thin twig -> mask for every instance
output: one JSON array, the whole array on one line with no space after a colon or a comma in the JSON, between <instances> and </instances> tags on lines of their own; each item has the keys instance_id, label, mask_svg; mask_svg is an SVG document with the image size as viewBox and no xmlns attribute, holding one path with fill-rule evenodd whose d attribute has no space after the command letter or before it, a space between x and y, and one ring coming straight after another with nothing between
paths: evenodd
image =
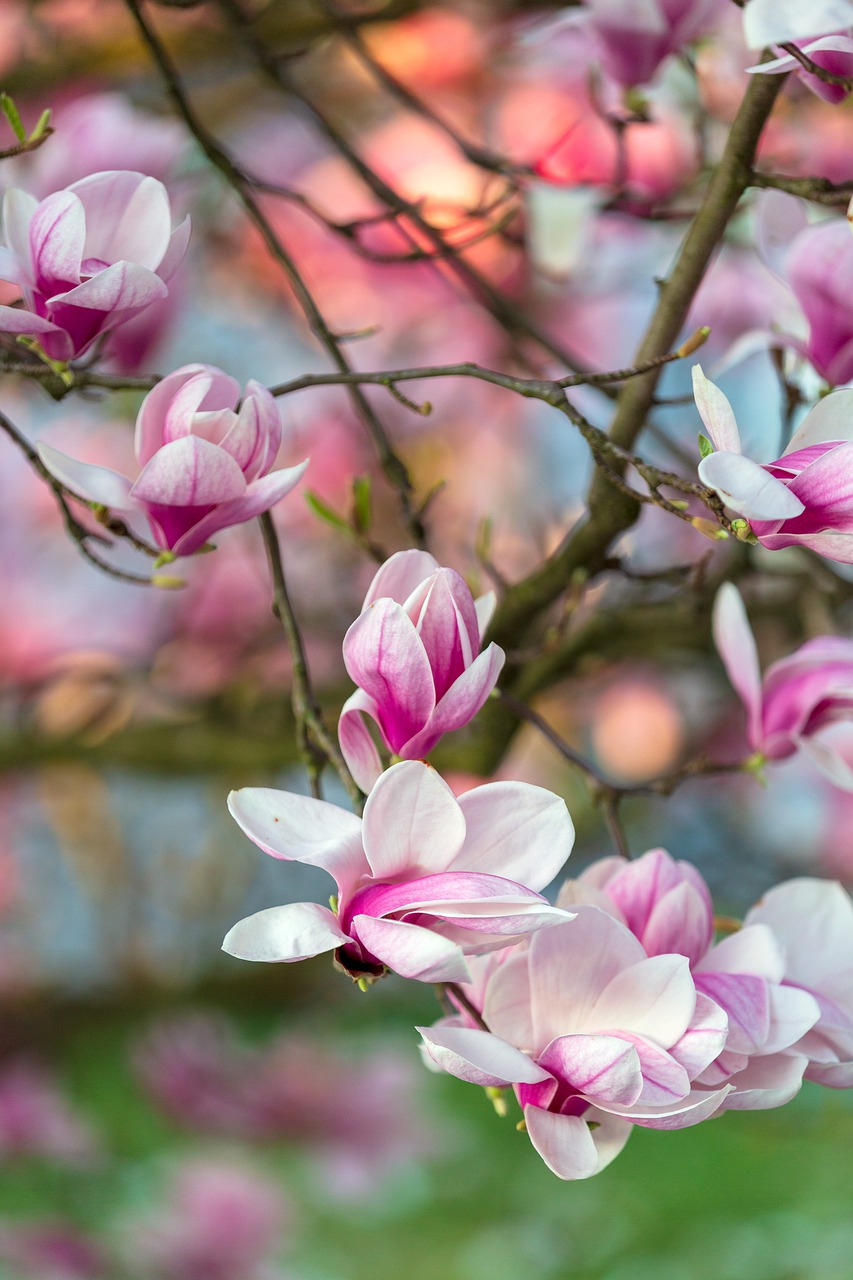
<instances>
[{"instance_id":1,"label":"thin twig","mask_svg":"<svg viewBox=\"0 0 853 1280\"><path fill-rule=\"evenodd\" d=\"M357 813L361 811L363 797L347 766L334 735L327 729L313 691L307 660L300 630L289 597L276 529L270 513L266 511L259 519L273 586L273 611L281 622L290 650L292 669L292 703L297 729L298 744L308 775L312 793L317 798L321 798L320 775L323 763L327 762L332 765L350 797Z\"/></svg>"},{"instance_id":2,"label":"thin twig","mask_svg":"<svg viewBox=\"0 0 853 1280\"><path fill-rule=\"evenodd\" d=\"M176 66L144 14L138 0L126 0L127 6L135 21L143 41L158 68L177 111L213 166L220 172L239 198L247 214L260 233L271 255L286 274L312 331L340 372L351 373L351 366L339 342L325 320L294 259L276 233L251 191L251 183L197 116L184 90ZM382 470L389 482L397 491L401 509L412 541L421 548L425 545L425 531L412 503L413 486L407 468L395 451L384 426L359 388L354 386L349 394L375 446Z\"/></svg>"}]
</instances>

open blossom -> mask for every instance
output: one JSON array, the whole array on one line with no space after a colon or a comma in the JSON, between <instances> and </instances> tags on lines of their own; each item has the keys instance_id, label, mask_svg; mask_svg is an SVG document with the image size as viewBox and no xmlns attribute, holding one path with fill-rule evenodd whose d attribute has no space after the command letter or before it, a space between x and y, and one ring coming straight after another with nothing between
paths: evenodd
<instances>
[{"instance_id":1,"label":"open blossom","mask_svg":"<svg viewBox=\"0 0 853 1280\"><path fill-rule=\"evenodd\" d=\"M725 1084L730 1088L719 1109L766 1109L786 1104L799 1091L808 1060L798 1043L819 1018L818 1004L810 994L783 984L785 969L784 946L765 924L751 923L715 944L713 908L710 893L700 873L689 863L673 859L665 850L655 849L630 862L616 856L598 861L561 889L557 904L570 908L583 901L599 906L627 925L650 957L676 953L689 960L696 992L724 1012L728 1026L724 1047L693 1077L693 1089L714 1091Z\"/></svg>"},{"instance_id":2,"label":"open blossom","mask_svg":"<svg viewBox=\"0 0 853 1280\"><path fill-rule=\"evenodd\" d=\"M630 0L587 0L583 13L595 37L604 70L622 85L631 86L649 83L663 59L678 52L710 28L726 7L716 0Z\"/></svg>"},{"instance_id":3,"label":"open blossom","mask_svg":"<svg viewBox=\"0 0 853 1280\"><path fill-rule=\"evenodd\" d=\"M549 905L536 891L547 885L568 857L573 841L573 826L563 801L546 790L524 783L500 782L477 787L456 799L447 784L428 765L413 761L395 765L381 776L366 802L363 819L329 803L272 789L244 789L229 796L229 810L247 835L271 856L322 867L334 877L339 888L331 909L312 903L294 903L267 909L237 923L227 935L222 948L239 958L263 961L294 961L331 951L356 979L380 977L386 967L405 977L426 981L468 981L469 974L464 957L510 945L527 934L566 919L567 914Z\"/></svg>"},{"instance_id":4,"label":"open blossom","mask_svg":"<svg viewBox=\"0 0 853 1280\"><path fill-rule=\"evenodd\" d=\"M164 185L155 179L133 171L110 171L89 176L39 202L23 190L8 189L3 203L3 227L7 248L0 250L0 277L21 286L23 307L0 306L0 331L29 336L36 339L49 357L64 362L82 354L96 338L132 318L168 294L167 283L184 259L190 231L189 218L173 231L169 198Z\"/></svg>"},{"instance_id":5,"label":"open blossom","mask_svg":"<svg viewBox=\"0 0 853 1280\"><path fill-rule=\"evenodd\" d=\"M483 1012L489 1031L447 1024L419 1029L431 1058L448 1073L487 1087L515 1086L532 1143L552 1171L565 1180L589 1177L603 1169L622 1149L634 1124L672 1130L696 1123L717 1111L729 1087L695 1093L691 1081L719 1054L726 1040L726 1016L715 1003L696 991L686 957L675 955L648 957L636 937L612 915L592 905L579 905L575 920L534 935L527 948L495 968L487 983Z\"/></svg>"},{"instance_id":6,"label":"open blossom","mask_svg":"<svg viewBox=\"0 0 853 1280\"><path fill-rule=\"evenodd\" d=\"M819 1018L794 1047L807 1057L806 1077L829 1087L853 1088L853 902L840 884L802 876L773 887L747 915L746 924L767 926L782 945L785 958L784 984L814 997L819 1009Z\"/></svg>"},{"instance_id":7,"label":"open blossom","mask_svg":"<svg viewBox=\"0 0 853 1280\"><path fill-rule=\"evenodd\" d=\"M848 790L853 789L853 771L829 743L815 739L822 729L841 720L853 720L853 641L831 635L808 640L795 653L772 664L762 680L756 647L740 594L730 582L722 585L715 601L713 622L715 642L732 683L744 703L748 716L748 735L751 748L771 760L785 758L802 749L832 781Z\"/></svg>"},{"instance_id":8,"label":"open blossom","mask_svg":"<svg viewBox=\"0 0 853 1280\"><path fill-rule=\"evenodd\" d=\"M815 64L831 74L848 79L853 75L853 40L848 29L847 34L839 32L800 44L801 51ZM789 53L778 58L746 69L750 72L765 74L786 74L793 71L807 88L826 101L836 105L846 98L850 90L843 85L824 81L804 67L799 60ZM853 18L853 9L849 14Z\"/></svg>"},{"instance_id":9,"label":"open blossom","mask_svg":"<svg viewBox=\"0 0 853 1280\"><path fill-rule=\"evenodd\" d=\"M481 639L496 604L493 592L475 602L465 582L455 571L441 567L429 553L411 549L394 555L378 570L366 596L360 616L347 631L343 647L345 666L359 688L343 705L338 730L341 749L358 785L367 793L383 769L363 716L375 720L387 749L406 760L424 757L446 732L462 727L479 711L497 681L504 662L504 652L493 642L480 654Z\"/></svg>"},{"instance_id":10,"label":"open blossom","mask_svg":"<svg viewBox=\"0 0 853 1280\"><path fill-rule=\"evenodd\" d=\"M833 560L853 564L853 392L844 388L825 397L808 413L780 459L763 465L743 457L737 424L728 398L696 365L693 370L694 397L714 451L700 461L699 480L717 492L727 505L747 518L758 541L771 550L789 546L805 546Z\"/></svg>"},{"instance_id":11,"label":"open blossom","mask_svg":"<svg viewBox=\"0 0 853 1280\"><path fill-rule=\"evenodd\" d=\"M749 0L744 7L744 32L747 45L757 50L767 45L797 41L823 35L853 23L853 3L849 0L810 0L806 5L800 0Z\"/></svg>"},{"instance_id":12,"label":"open blossom","mask_svg":"<svg viewBox=\"0 0 853 1280\"><path fill-rule=\"evenodd\" d=\"M266 388L250 379L237 412L241 386L215 366L191 364L178 369L162 380L144 399L136 423L135 451L142 470L135 481L104 467L79 462L42 443L38 449L45 466L74 494L120 513L141 513L147 520L157 545L177 556L193 554L218 530L243 522L270 509L298 483L308 463L271 472L281 443L282 425L276 401Z\"/></svg>"}]
</instances>

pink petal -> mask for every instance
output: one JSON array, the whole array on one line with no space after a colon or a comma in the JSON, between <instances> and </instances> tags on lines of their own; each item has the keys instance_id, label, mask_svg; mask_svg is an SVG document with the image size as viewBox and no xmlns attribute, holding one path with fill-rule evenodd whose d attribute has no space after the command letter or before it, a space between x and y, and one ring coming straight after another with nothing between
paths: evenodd
<instances>
[{"instance_id":1,"label":"pink petal","mask_svg":"<svg viewBox=\"0 0 853 1280\"><path fill-rule=\"evenodd\" d=\"M715 1115L730 1095L731 1086L727 1085L710 1093L705 1090L698 1089L692 1090L688 1098L679 1103L658 1107L648 1107L638 1104L632 1108L623 1110L614 1106L606 1108L616 1115L624 1115L633 1122L644 1127L662 1130L676 1130L693 1126Z\"/></svg>"},{"instance_id":2,"label":"pink petal","mask_svg":"<svg viewBox=\"0 0 853 1280\"><path fill-rule=\"evenodd\" d=\"M716 450L728 451L738 455L742 452L739 433L733 409L724 393L704 375L701 365L695 364L692 369L694 399L708 435Z\"/></svg>"},{"instance_id":3,"label":"pink petal","mask_svg":"<svg viewBox=\"0 0 853 1280\"><path fill-rule=\"evenodd\" d=\"M445 871L453 861L464 841L466 826L462 811L450 788L433 769L419 761L406 761L393 766L378 779L366 802L363 818L363 836L365 853L376 880L412 879Z\"/></svg>"},{"instance_id":4,"label":"pink petal","mask_svg":"<svg viewBox=\"0 0 853 1280\"><path fill-rule=\"evenodd\" d=\"M550 1043L538 1057L539 1064L549 1072L598 1105L605 1105L609 1102L629 1106L638 1100L643 1091L643 1081L637 1049L631 1042L611 1035L594 1035L577 1034L559 1037Z\"/></svg>"},{"instance_id":5,"label":"pink petal","mask_svg":"<svg viewBox=\"0 0 853 1280\"><path fill-rule=\"evenodd\" d=\"M518 1045L532 1046L534 1042L528 972L528 952L520 951L503 958L487 980L483 1005L483 1016L488 1026L497 1034Z\"/></svg>"},{"instance_id":6,"label":"pink petal","mask_svg":"<svg viewBox=\"0 0 853 1280\"><path fill-rule=\"evenodd\" d=\"M265 475L273 464L281 444L282 426L278 405L268 389L251 380L247 385L240 411L231 429L221 442L222 446L232 454L249 480Z\"/></svg>"},{"instance_id":7,"label":"pink petal","mask_svg":"<svg viewBox=\"0 0 853 1280\"><path fill-rule=\"evenodd\" d=\"M781 982L785 972L785 962L780 940L775 937L773 931L765 925L746 922L745 926L716 944L696 967L696 973L706 972L740 974L752 974L772 983Z\"/></svg>"},{"instance_id":8,"label":"pink petal","mask_svg":"<svg viewBox=\"0 0 853 1280\"><path fill-rule=\"evenodd\" d=\"M10 249L17 259L23 274L32 284L33 281L33 266L30 246L29 231L30 223L38 208L38 201L26 191L10 187L5 193L3 203L3 230L6 242Z\"/></svg>"},{"instance_id":9,"label":"pink petal","mask_svg":"<svg viewBox=\"0 0 853 1280\"><path fill-rule=\"evenodd\" d=\"M797 497L812 518L825 514L827 524L836 523L836 516L853 514L853 441L847 441L824 453L800 472L791 482L789 491Z\"/></svg>"},{"instance_id":10,"label":"pink petal","mask_svg":"<svg viewBox=\"0 0 853 1280\"><path fill-rule=\"evenodd\" d=\"M579 905L576 920L537 932L530 941L530 999L535 1037L531 1047L537 1052L560 1035L592 1029L589 1021L590 1013L600 994L610 981L624 969L646 959L642 946L628 930L611 916L592 906ZM615 1026L611 1021L593 1028L599 1030Z\"/></svg>"},{"instance_id":11,"label":"pink petal","mask_svg":"<svg viewBox=\"0 0 853 1280\"><path fill-rule=\"evenodd\" d=\"M838 883L800 876L770 889L746 917L746 924L758 923L768 926L780 941L786 956L786 980L824 995L844 1008L850 1008L853 989L853 905L847 892Z\"/></svg>"},{"instance_id":12,"label":"pink petal","mask_svg":"<svg viewBox=\"0 0 853 1280\"><path fill-rule=\"evenodd\" d=\"M71 458L43 442L39 442L36 447L40 457L48 471L70 491L88 501L96 502L117 511L133 510L136 505L130 496L131 480L108 468L81 462Z\"/></svg>"},{"instance_id":13,"label":"pink petal","mask_svg":"<svg viewBox=\"0 0 853 1280\"><path fill-rule=\"evenodd\" d=\"M338 725L338 740L345 761L356 783L365 794L369 794L383 770L383 765L364 718L365 714L377 719L375 702L361 690L357 690L343 705Z\"/></svg>"},{"instance_id":14,"label":"pink petal","mask_svg":"<svg viewBox=\"0 0 853 1280\"><path fill-rule=\"evenodd\" d=\"M222 949L239 959L268 962L292 962L311 957L334 949L351 940L339 927L336 917L327 908L311 903L294 903L263 910L236 923L223 940Z\"/></svg>"},{"instance_id":15,"label":"pink petal","mask_svg":"<svg viewBox=\"0 0 853 1280\"><path fill-rule=\"evenodd\" d=\"M42 202L34 213L30 223L30 241L35 278L40 292L49 296L79 282L86 230L84 210L79 200L69 191L58 191Z\"/></svg>"},{"instance_id":16,"label":"pink petal","mask_svg":"<svg viewBox=\"0 0 853 1280\"><path fill-rule=\"evenodd\" d=\"M230 455L217 446L195 436L187 436L166 444L147 463L133 487L133 498L147 502L180 507L194 507L215 504L244 497L247 486L241 471Z\"/></svg>"},{"instance_id":17,"label":"pink petal","mask_svg":"<svg viewBox=\"0 0 853 1280\"><path fill-rule=\"evenodd\" d=\"M59 359L69 358L75 353L71 337L58 325L49 320L23 309L2 305L0 309L0 332L34 335L41 339L41 335L48 335L61 342L66 349L62 354L56 352L53 357Z\"/></svg>"},{"instance_id":18,"label":"pink petal","mask_svg":"<svg viewBox=\"0 0 853 1280\"><path fill-rule=\"evenodd\" d=\"M768 985L764 980L748 973L730 974L708 972L694 975L697 988L724 1009L728 1017L728 1035L725 1046L728 1051L750 1055L761 1049L766 1041L770 1026L770 1009Z\"/></svg>"},{"instance_id":19,"label":"pink petal","mask_svg":"<svg viewBox=\"0 0 853 1280\"><path fill-rule=\"evenodd\" d=\"M760 745L762 733L762 698L761 677L756 646L740 593L732 583L724 583L717 593L713 611L713 631L714 641L732 684L746 707L748 718L748 733L750 745L756 750Z\"/></svg>"},{"instance_id":20,"label":"pink petal","mask_svg":"<svg viewBox=\"0 0 853 1280\"><path fill-rule=\"evenodd\" d=\"M156 270L156 274L166 283L170 280L182 263L187 251L192 227L191 220L188 215L171 234L166 250Z\"/></svg>"},{"instance_id":21,"label":"pink petal","mask_svg":"<svg viewBox=\"0 0 853 1280\"><path fill-rule=\"evenodd\" d=\"M402 605L419 585L440 568L438 562L427 552L414 549L394 553L378 570L369 588L362 607L362 613L380 598L387 597Z\"/></svg>"},{"instance_id":22,"label":"pink petal","mask_svg":"<svg viewBox=\"0 0 853 1280\"><path fill-rule=\"evenodd\" d=\"M524 1053L496 1035L477 1029L442 1027L416 1027L424 1042L430 1058L444 1070L460 1079L486 1087L501 1087L516 1083L537 1083L550 1078L548 1071L539 1066Z\"/></svg>"},{"instance_id":23,"label":"pink petal","mask_svg":"<svg viewBox=\"0 0 853 1280\"><path fill-rule=\"evenodd\" d=\"M752 1057L747 1067L734 1078L734 1088L725 1101L723 1110L755 1110L770 1109L786 1104L799 1092L807 1059L799 1054L779 1054L768 1057Z\"/></svg>"},{"instance_id":24,"label":"pink petal","mask_svg":"<svg viewBox=\"0 0 853 1280\"><path fill-rule=\"evenodd\" d=\"M692 1080L702 1073L718 1056L726 1046L728 1027L727 1013L709 997L697 990L696 1008L690 1024L684 1034L669 1050L669 1055L683 1066Z\"/></svg>"},{"instance_id":25,"label":"pink petal","mask_svg":"<svg viewBox=\"0 0 853 1280\"><path fill-rule=\"evenodd\" d=\"M454 682L431 713L423 730L405 744L404 750L409 758L426 753L444 733L463 727L478 713L494 688L505 661L504 651L495 644L490 644Z\"/></svg>"},{"instance_id":26,"label":"pink petal","mask_svg":"<svg viewBox=\"0 0 853 1280\"><path fill-rule=\"evenodd\" d=\"M590 1024L603 1029L623 1029L651 1039L665 1047L679 1040L691 1022L695 1007L696 992L687 959L681 956L663 955L642 960L614 976L599 996L589 1015Z\"/></svg>"},{"instance_id":27,"label":"pink petal","mask_svg":"<svg viewBox=\"0 0 853 1280\"><path fill-rule=\"evenodd\" d=\"M543 889L561 869L571 852L574 839L574 828L564 800L546 789L520 782L498 782L476 787L460 796L458 802L467 826L465 841L448 869L488 872L537 890Z\"/></svg>"},{"instance_id":28,"label":"pink petal","mask_svg":"<svg viewBox=\"0 0 853 1280\"><path fill-rule=\"evenodd\" d=\"M130 262L146 267L153 272L162 261L171 237L171 216L168 195L162 183L153 178L129 171L109 171L92 175L71 185L68 190L79 198L85 208L86 218L86 239L85 256L99 259L107 263Z\"/></svg>"},{"instance_id":29,"label":"pink petal","mask_svg":"<svg viewBox=\"0 0 853 1280\"><path fill-rule=\"evenodd\" d=\"M168 291L160 279L146 268L130 263L118 262L71 289L54 295L50 300L51 310L56 314L60 306L107 313L101 324L117 324L156 301L166 297Z\"/></svg>"},{"instance_id":30,"label":"pink petal","mask_svg":"<svg viewBox=\"0 0 853 1280\"><path fill-rule=\"evenodd\" d=\"M828 743L818 741L811 737L804 736L796 739L796 745L831 782L841 790L853 791L853 770L841 754Z\"/></svg>"},{"instance_id":31,"label":"pink petal","mask_svg":"<svg viewBox=\"0 0 853 1280\"><path fill-rule=\"evenodd\" d=\"M355 937L377 960L402 977L427 982L470 982L470 974L461 951L456 944L428 929L400 921L359 915L353 918L351 927Z\"/></svg>"},{"instance_id":32,"label":"pink petal","mask_svg":"<svg viewBox=\"0 0 853 1280\"><path fill-rule=\"evenodd\" d=\"M585 1117L559 1115L530 1106L524 1109L526 1128L532 1144L550 1170L563 1180L576 1180L588 1178L600 1172L621 1150L630 1135L631 1123L616 1121L609 1117L604 1121L601 1114L591 1108ZM592 1131L589 1126L590 1122L601 1126Z\"/></svg>"},{"instance_id":33,"label":"pink petal","mask_svg":"<svg viewBox=\"0 0 853 1280\"><path fill-rule=\"evenodd\" d=\"M497 597L495 591L490 591L479 597L474 602L474 606L477 620L480 643L482 642L495 611L497 602Z\"/></svg>"},{"instance_id":34,"label":"pink petal","mask_svg":"<svg viewBox=\"0 0 853 1280\"><path fill-rule=\"evenodd\" d=\"M764 1054L770 1054L785 1050L797 1044L818 1022L821 1017L820 1005L813 995L797 987L783 985L770 988L770 1022L767 1039L764 1046Z\"/></svg>"},{"instance_id":35,"label":"pink petal","mask_svg":"<svg viewBox=\"0 0 853 1280\"><path fill-rule=\"evenodd\" d=\"M308 797L266 788L248 788L230 793L228 800L229 811L246 835L265 852L275 857L321 867L336 879L342 894L348 894L356 882L370 873L361 844L361 820L353 814L335 805Z\"/></svg>"},{"instance_id":36,"label":"pink petal","mask_svg":"<svg viewBox=\"0 0 853 1280\"><path fill-rule=\"evenodd\" d=\"M191 379L202 373L207 373L212 376L217 371L211 366L196 363L181 367L165 377L145 396L137 417L135 439L135 451L138 462L143 467L164 442L163 429L170 403L178 391ZM234 383L236 389L235 402L239 392L238 384Z\"/></svg>"},{"instance_id":37,"label":"pink petal","mask_svg":"<svg viewBox=\"0 0 853 1280\"><path fill-rule=\"evenodd\" d=\"M413 624L400 605L388 599L379 599L350 626L343 643L344 662L350 676L376 703L383 737L391 750L398 751L425 726L435 706L435 690L427 657Z\"/></svg>"},{"instance_id":38,"label":"pink petal","mask_svg":"<svg viewBox=\"0 0 853 1280\"><path fill-rule=\"evenodd\" d=\"M302 477L309 464L307 460L294 467L282 469L253 481L247 486L242 497L220 503L198 521L172 548L177 555L188 555L199 548L221 529L245 522L272 508L295 487Z\"/></svg>"},{"instance_id":39,"label":"pink petal","mask_svg":"<svg viewBox=\"0 0 853 1280\"><path fill-rule=\"evenodd\" d=\"M716 491L726 504L749 519L768 520L790 519L799 515L805 510L804 503L782 482L752 460L731 452L719 452L710 455L699 462L698 473L701 482Z\"/></svg>"},{"instance_id":40,"label":"pink petal","mask_svg":"<svg viewBox=\"0 0 853 1280\"><path fill-rule=\"evenodd\" d=\"M782 456L784 458L805 448L834 441L849 440L853 431L853 389L841 389L832 392L817 403L809 412L793 435Z\"/></svg>"}]
</instances>

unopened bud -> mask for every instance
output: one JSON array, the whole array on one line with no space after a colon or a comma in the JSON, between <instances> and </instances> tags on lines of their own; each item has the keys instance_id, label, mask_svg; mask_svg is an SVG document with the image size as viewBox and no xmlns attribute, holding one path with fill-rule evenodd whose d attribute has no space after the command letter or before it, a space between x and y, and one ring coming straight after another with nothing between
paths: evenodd
<instances>
[{"instance_id":1,"label":"unopened bud","mask_svg":"<svg viewBox=\"0 0 853 1280\"><path fill-rule=\"evenodd\" d=\"M505 1095L505 1089L501 1087L487 1086L485 1090L486 1095L492 1103L495 1111L498 1116L502 1118L506 1116L508 1112L508 1108Z\"/></svg>"},{"instance_id":2,"label":"unopened bud","mask_svg":"<svg viewBox=\"0 0 853 1280\"><path fill-rule=\"evenodd\" d=\"M707 340L711 332L710 326L703 326L698 329L677 349L676 354L678 358L684 358L692 354L702 346Z\"/></svg>"},{"instance_id":3,"label":"unopened bud","mask_svg":"<svg viewBox=\"0 0 853 1280\"><path fill-rule=\"evenodd\" d=\"M152 585L156 587L169 590L173 590L182 588L186 585L184 580L174 576L154 575L150 580Z\"/></svg>"},{"instance_id":4,"label":"unopened bud","mask_svg":"<svg viewBox=\"0 0 853 1280\"><path fill-rule=\"evenodd\" d=\"M748 521L743 518L737 518L732 521L732 530L739 541L752 544L756 544L758 540L751 529Z\"/></svg>"},{"instance_id":5,"label":"unopened bud","mask_svg":"<svg viewBox=\"0 0 853 1280\"><path fill-rule=\"evenodd\" d=\"M702 517L694 517L689 521L692 525L700 534L713 541L721 541L727 539L728 533L712 520Z\"/></svg>"}]
</instances>

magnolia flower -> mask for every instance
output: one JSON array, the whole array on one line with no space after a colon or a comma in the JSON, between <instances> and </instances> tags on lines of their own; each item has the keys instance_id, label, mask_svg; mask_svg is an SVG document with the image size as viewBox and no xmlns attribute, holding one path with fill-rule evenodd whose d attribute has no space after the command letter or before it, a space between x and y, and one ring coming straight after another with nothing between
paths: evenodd
<instances>
[{"instance_id":1,"label":"magnolia flower","mask_svg":"<svg viewBox=\"0 0 853 1280\"><path fill-rule=\"evenodd\" d=\"M839 32L800 44L801 51L815 64L833 75L849 79L853 73L853 40L848 31L847 35ZM749 73L774 74L786 74L792 71L816 95L833 104L841 103L850 91L843 85L824 81L804 67L800 61L791 54L785 54L779 58L747 68ZM853 11L848 9L849 16L853 17Z\"/></svg>"},{"instance_id":2,"label":"magnolia flower","mask_svg":"<svg viewBox=\"0 0 853 1280\"><path fill-rule=\"evenodd\" d=\"M347 671L359 687L343 706L338 729L341 750L358 785L367 793L382 771L380 758L363 719L365 713L376 722L386 747L404 760L420 758L432 750L444 733L467 724L482 706L496 682L506 656L494 642L480 654L481 639L496 604L493 592L475 602L464 580L452 570L440 567L429 553L411 550L395 554L378 570L364 600L361 615L348 630L342 647Z\"/></svg>"},{"instance_id":3,"label":"magnolia flower","mask_svg":"<svg viewBox=\"0 0 853 1280\"><path fill-rule=\"evenodd\" d=\"M3 203L3 224L7 247L0 251L0 277L21 286L24 307L0 306L0 331L32 336L52 360L67 361L85 351L96 338L128 320L168 294L167 283L185 256L190 230L189 218L172 232L169 198L163 184L138 172L110 171L89 176L39 202L25 191L8 189Z\"/></svg>"},{"instance_id":4,"label":"magnolia flower","mask_svg":"<svg viewBox=\"0 0 853 1280\"><path fill-rule=\"evenodd\" d=\"M730 403L721 390L705 377L700 365L693 368L694 398L714 450L702 459L698 469L700 481L716 491L726 504L747 518L758 541L771 550L802 544L833 560L853 563L853 401L847 388L826 396L808 413L779 460L760 465L742 456L738 427Z\"/></svg>"},{"instance_id":5,"label":"magnolia flower","mask_svg":"<svg viewBox=\"0 0 853 1280\"><path fill-rule=\"evenodd\" d=\"M704 879L691 864L673 859L665 850L656 849L629 863L617 856L600 860L563 886L557 900L559 906L573 907L580 903L594 904L628 926L650 957L676 953L689 960L696 992L722 1010L728 1025L724 1046L693 1078L695 1090L730 1087L719 1109L765 1109L785 1104L799 1091L808 1060L795 1044L815 1023L820 1013L815 1000L807 993L782 985L785 963L782 947L765 925L751 924L714 946L714 918L711 897ZM708 1034L717 1035L711 1018Z\"/></svg>"},{"instance_id":6,"label":"magnolia flower","mask_svg":"<svg viewBox=\"0 0 853 1280\"><path fill-rule=\"evenodd\" d=\"M240 384L213 366L192 363L165 377L144 399L136 421L135 453L142 469L135 482L107 468L79 462L42 443L38 449L46 468L72 492L86 501L104 505L114 512L145 515L157 546L177 556L193 554L218 530L243 522L271 508L298 483L308 463L271 472L281 441L281 421L277 404L268 390L254 380L248 381L239 410Z\"/></svg>"},{"instance_id":7,"label":"magnolia flower","mask_svg":"<svg viewBox=\"0 0 853 1280\"><path fill-rule=\"evenodd\" d=\"M426 981L469 981L464 956L508 946L526 934L566 919L566 913L549 905L537 892L551 880L570 853L574 831L563 801L544 789L523 783L500 782L477 787L457 799L437 773L422 762L402 762L383 773L368 798L362 819L329 803L271 789L247 789L230 794L229 810L249 838L273 856L324 868L337 880L338 892L330 909L309 902L269 908L237 923L227 935L222 948L238 958L263 961L294 961L335 950L340 964L357 979L372 980L390 968L405 977Z\"/></svg>"},{"instance_id":8,"label":"magnolia flower","mask_svg":"<svg viewBox=\"0 0 853 1280\"><path fill-rule=\"evenodd\" d=\"M750 48L759 49L767 45L791 42L823 35L853 23L853 3L849 0L811 0L805 5L802 0L748 0L744 7L744 31L746 43Z\"/></svg>"},{"instance_id":9,"label":"magnolia flower","mask_svg":"<svg viewBox=\"0 0 853 1280\"><path fill-rule=\"evenodd\" d=\"M779 941L785 956L784 984L810 994L818 1005L820 1017L795 1047L808 1057L806 1077L830 1087L841 1088L853 1087L853 905L847 892L837 883L803 877L788 881L771 889L747 915L745 923L768 927Z\"/></svg>"},{"instance_id":10,"label":"magnolia flower","mask_svg":"<svg viewBox=\"0 0 853 1280\"><path fill-rule=\"evenodd\" d=\"M694 1124L714 1113L726 1097L728 1087L695 1095L690 1082L719 1054L726 1040L726 1016L712 1000L697 994L686 958L672 954L648 958L640 942L613 916L592 905L580 905L576 919L533 936L527 949L496 968L487 985L482 1017L491 1031L448 1025L418 1029L432 1059L452 1075L488 1087L515 1085L531 1142L553 1172L563 1179L586 1178L600 1171L621 1151L634 1123L647 1127L671 1129Z\"/></svg>"},{"instance_id":11,"label":"magnolia flower","mask_svg":"<svg viewBox=\"0 0 853 1280\"><path fill-rule=\"evenodd\" d=\"M853 720L853 641L831 636L819 637L805 643L795 653L772 664L762 680L755 642L740 594L731 583L721 586L714 605L713 628L715 643L733 685L745 705L748 716L748 737L751 748L770 760L783 759L802 749L836 785L853 791L853 771L833 746L816 738L824 728L840 720Z\"/></svg>"},{"instance_id":12,"label":"magnolia flower","mask_svg":"<svg viewBox=\"0 0 853 1280\"><path fill-rule=\"evenodd\" d=\"M717 0L638 0L588 0L583 12L599 47L601 62L605 71L622 85L631 86L649 83L663 59L678 52L707 30L726 7Z\"/></svg>"}]
</instances>

